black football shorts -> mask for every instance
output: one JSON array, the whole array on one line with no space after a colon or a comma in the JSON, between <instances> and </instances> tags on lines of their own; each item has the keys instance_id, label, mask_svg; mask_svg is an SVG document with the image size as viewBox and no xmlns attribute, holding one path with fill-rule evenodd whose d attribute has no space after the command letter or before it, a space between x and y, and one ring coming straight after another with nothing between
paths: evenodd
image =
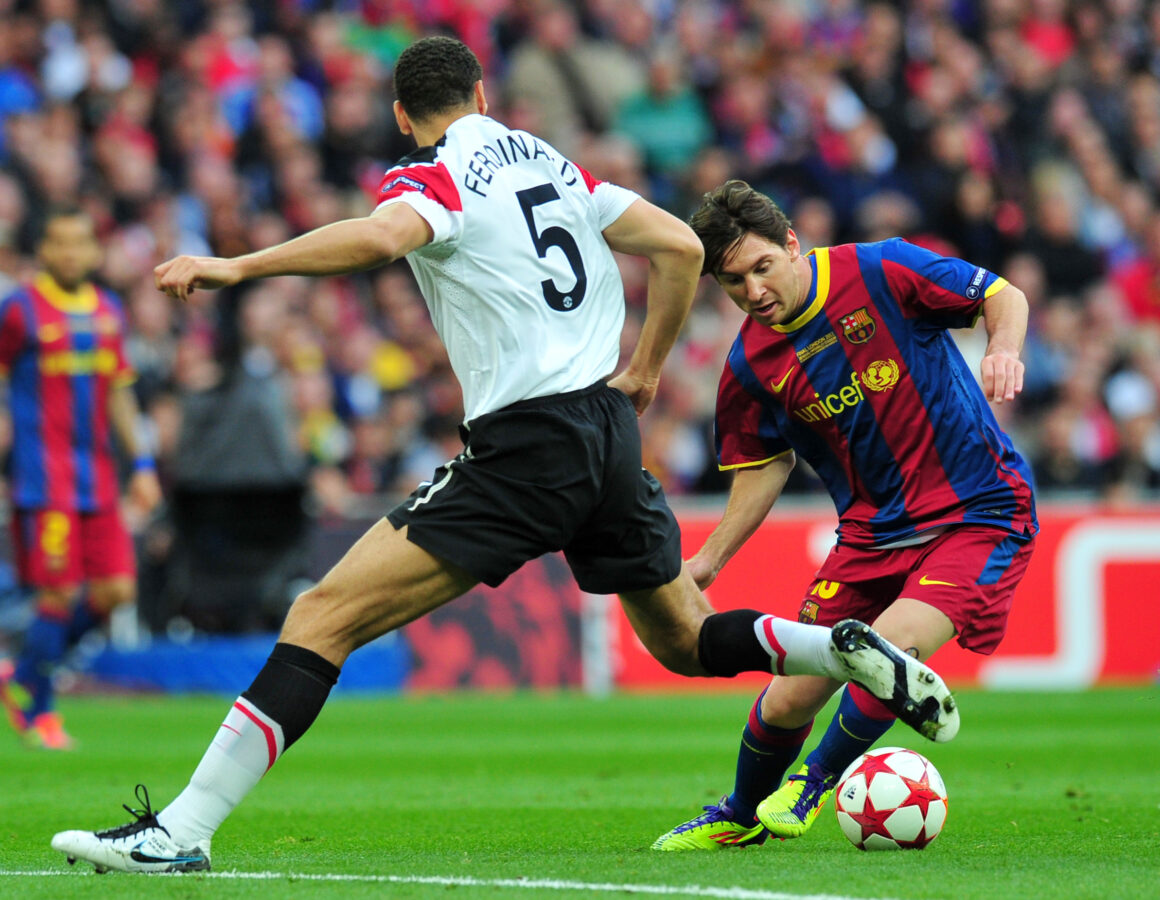
<instances>
[{"instance_id":1,"label":"black football shorts","mask_svg":"<svg viewBox=\"0 0 1160 900\"><path fill-rule=\"evenodd\" d=\"M681 567L680 531L658 481L642 467L639 428L634 408L627 395L600 382L586 389L522 401L479 417L461 429L466 448L386 516L396 528L408 525L408 539L434 555L459 566L489 586L497 586L525 562L549 552L562 550L581 589L591 593L618 593L655 588L676 579Z\"/></svg>"}]
</instances>

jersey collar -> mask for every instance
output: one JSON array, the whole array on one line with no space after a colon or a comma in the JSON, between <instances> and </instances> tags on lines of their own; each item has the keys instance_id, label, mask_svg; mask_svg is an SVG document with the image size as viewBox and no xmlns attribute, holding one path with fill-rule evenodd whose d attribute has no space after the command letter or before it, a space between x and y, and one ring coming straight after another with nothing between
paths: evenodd
<instances>
[{"instance_id":1,"label":"jersey collar","mask_svg":"<svg viewBox=\"0 0 1160 900\"><path fill-rule=\"evenodd\" d=\"M61 311L70 314L89 314L94 312L98 305L98 297L94 286L88 282L81 284L75 292L69 292L60 287L48 273L43 272L37 275L33 283L35 288L45 300Z\"/></svg>"},{"instance_id":2,"label":"jersey collar","mask_svg":"<svg viewBox=\"0 0 1160 900\"><path fill-rule=\"evenodd\" d=\"M449 123L443 134L434 146L439 147L445 146L447 141L447 137L451 130L464 121L470 119L483 119L488 118L478 113L469 113L458 118Z\"/></svg>"},{"instance_id":3,"label":"jersey collar","mask_svg":"<svg viewBox=\"0 0 1160 900\"><path fill-rule=\"evenodd\" d=\"M769 326L776 331L783 333L795 332L810 322L821 310L828 298L830 283L830 265L828 248L822 247L809 251L806 256L811 268L812 276L812 283L801 313L788 323Z\"/></svg>"}]
</instances>

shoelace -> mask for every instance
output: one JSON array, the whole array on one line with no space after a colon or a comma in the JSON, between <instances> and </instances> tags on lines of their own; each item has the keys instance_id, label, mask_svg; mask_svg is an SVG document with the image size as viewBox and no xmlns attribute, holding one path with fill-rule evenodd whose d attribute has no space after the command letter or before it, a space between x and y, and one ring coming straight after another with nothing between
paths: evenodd
<instances>
[{"instance_id":1,"label":"shoelace","mask_svg":"<svg viewBox=\"0 0 1160 900\"><path fill-rule=\"evenodd\" d=\"M682 833L697 827L722 821L733 821L730 811L720 804L703 805L703 814L675 829L675 833Z\"/></svg>"},{"instance_id":2,"label":"shoelace","mask_svg":"<svg viewBox=\"0 0 1160 900\"><path fill-rule=\"evenodd\" d=\"M806 783L798 800L794 805L793 812L799 819L804 819L808 812L816 806L821 795L833 787L833 779L829 777L818 778L812 775L791 775L787 781L802 781Z\"/></svg>"},{"instance_id":3,"label":"shoelace","mask_svg":"<svg viewBox=\"0 0 1160 900\"><path fill-rule=\"evenodd\" d=\"M718 805L707 805L703 807L704 813L677 829L678 832L686 831L704 825L709 824L726 819L727 817Z\"/></svg>"},{"instance_id":4,"label":"shoelace","mask_svg":"<svg viewBox=\"0 0 1160 900\"><path fill-rule=\"evenodd\" d=\"M136 821L95 833L98 838L116 838L125 837L139 832L148 828L159 828L168 834L167 830L158 823L155 812L152 810L147 789L143 784L137 784L135 792L137 801L143 805L144 809L135 809L124 803L123 808L135 817Z\"/></svg>"}]
</instances>

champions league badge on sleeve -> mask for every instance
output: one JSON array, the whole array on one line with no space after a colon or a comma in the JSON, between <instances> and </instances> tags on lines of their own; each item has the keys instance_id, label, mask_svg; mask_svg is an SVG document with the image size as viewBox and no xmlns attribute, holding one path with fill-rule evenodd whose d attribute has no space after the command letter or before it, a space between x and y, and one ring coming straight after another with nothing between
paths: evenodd
<instances>
[{"instance_id":1,"label":"champions league badge on sleeve","mask_svg":"<svg viewBox=\"0 0 1160 900\"><path fill-rule=\"evenodd\" d=\"M965 294L968 299L975 300L979 298L982 290L982 286L987 274L987 270L979 266L975 271Z\"/></svg>"}]
</instances>

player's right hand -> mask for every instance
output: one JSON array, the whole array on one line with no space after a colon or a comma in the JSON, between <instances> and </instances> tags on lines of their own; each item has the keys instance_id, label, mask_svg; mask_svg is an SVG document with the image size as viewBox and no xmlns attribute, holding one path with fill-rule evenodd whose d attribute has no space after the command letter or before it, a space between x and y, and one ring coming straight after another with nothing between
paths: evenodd
<instances>
[{"instance_id":1,"label":"player's right hand","mask_svg":"<svg viewBox=\"0 0 1160 900\"><path fill-rule=\"evenodd\" d=\"M608 386L625 393L633 403L638 418L644 413L651 404L656 394L658 386L658 379L654 378L646 380L633 373L629 368L609 380Z\"/></svg>"},{"instance_id":2,"label":"player's right hand","mask_svg":"<svg viewBox=\"0 0 1160 900\"><path fill-rule=\"evenodd\" d=\"M155 286L160 290L175 298L185 301L196 288L211 289L229 286L237 283L241 278L234 260L212 257L200 257L183 255L164 262L154 269Z\"/></svg>"}]
</instances>

